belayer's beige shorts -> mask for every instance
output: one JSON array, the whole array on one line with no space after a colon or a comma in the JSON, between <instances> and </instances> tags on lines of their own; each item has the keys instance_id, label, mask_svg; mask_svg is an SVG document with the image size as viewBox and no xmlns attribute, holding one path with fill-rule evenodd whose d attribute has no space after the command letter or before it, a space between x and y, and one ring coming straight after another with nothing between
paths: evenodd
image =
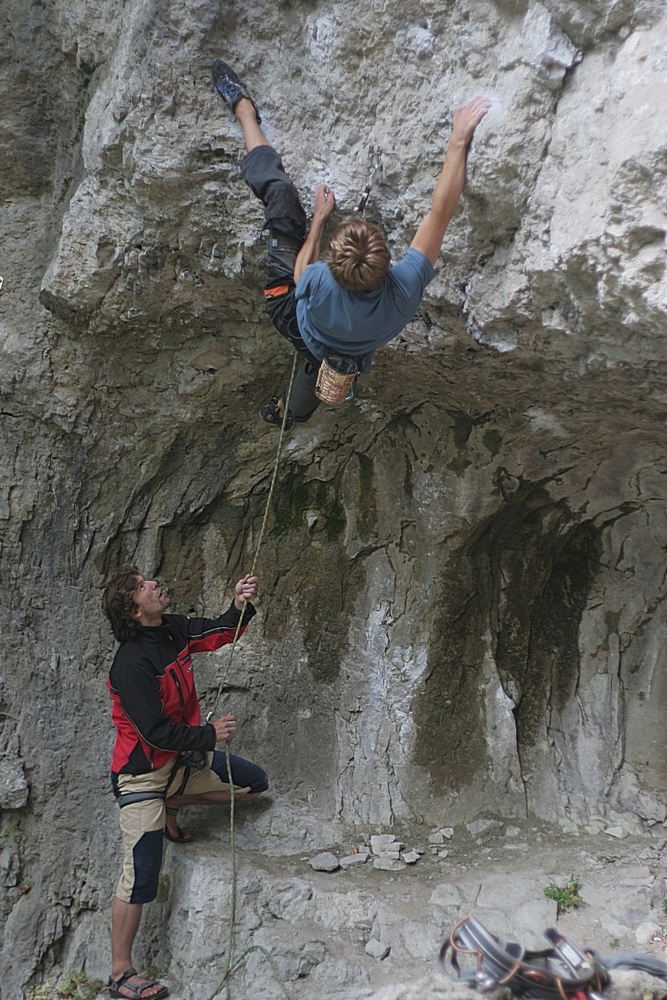
<instances>
[{"instance_id":1,"label":"belayer's beige shorts","mask_svg":"<svg viewBox=\"0 0 667 1000\"><path fill-rule=\"evenodd\" d=\"M150 773L139 775L113 774L112 779L115 793L120 805L120 823L124 852L123 870L116 892L118 898L129 903L146 903L156 898L163 851L163 833L165 825L165 799L176 794L198 795L212 792L229 791L230 786L227 777L226 754L216 751L209 753L195 755L204 767L194 768L183 762L174 770L174 760L170 761ZM240 794L263 791L269 784L264 771L256 765L232 755L231 761L235 792Z\"/></svg>"}]
</instances>

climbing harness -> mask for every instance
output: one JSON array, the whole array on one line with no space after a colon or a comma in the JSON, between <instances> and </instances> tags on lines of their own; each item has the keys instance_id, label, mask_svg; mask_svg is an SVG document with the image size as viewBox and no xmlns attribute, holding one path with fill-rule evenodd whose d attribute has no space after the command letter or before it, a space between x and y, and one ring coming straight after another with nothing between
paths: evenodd
<instances>
[{"instance_id":1,"label":"climbing harness","mask_svg":"<svg viewBox=\"0 0 667 1000\"><path fill-rule=\"evenodd\" d=\"M318 372L315 393L318 398L329 405L336 406L352 398L355 384L359 374L356 362L351 357L335 354L330 354L325 357L321 364Z\"/></svg>"},{"instance_id":2,"label":"climbing harness","mask_svg":"<svg viewBox=\"0 0 667 1000\"><path fill-rule=\"evenodd\" d=\"M518 943L505 941L491 933L472 916L467 916L456 925L442 946L439 956L440 968L451 979L457 979L482 993L500 986L507 986L513 995L540 1000L605 1000L601 992L610 982L609 970L613 968L642 971L667 981L667 963L642 954L628 953L608 956L603 959L592 949L581 950L552 927L543 932L553 947L539 951L527 951ZM473 967L464 968L466 961Z\"/></svg>"},{"instance_id":3,"label":"climbing harness","mask_svg":"<svg viewBox=\"0 0 667 1000\"><path fill-rule=\"evenodd\" d=\"M295 1000L287 989L269 952L261 946L251 946L237 960L233 962L233 952L237 889L237 877L235 843L235 799L229 739L225 743L226 762L230 793L230 848L232 869L228 943L226 965L222 978L209 1000L213 1000L224 986L228 1000L230 996L229 980L232 974L252 951L260 951L267 958L277 982L288 1000ZM298 355L295 353L284 406L284 412L273 470L263 518L249 576L254 576L263 541L271 503L277 477L284 436L288 419L290 398L297 366ZM237 642L243 623L245 608L244 604L231 645L230 653L222 673L215 698L214 709L207 714L206 721L220 716L218 710L223 690L232 662Z\"/></svg>"},{"instance_id":4,"label":"climbing harness","mask_svg":"<svg viewBox=\"0 0 667 1000\"><path fill-rule=\"evenodd\" d=\"M163 789L148 790L140 792L133 792L121 794L116 797L116 802L121 809L128 805L135 804L139 802L157 799L165 800L169 797L183 795L192 770L203 770L207 765L207 755L202 751L179 752L175 757L166 783ZM184 773L177 790L167 795L169 789L180 767L184 767Z\"/></svg>"}]
</instances>

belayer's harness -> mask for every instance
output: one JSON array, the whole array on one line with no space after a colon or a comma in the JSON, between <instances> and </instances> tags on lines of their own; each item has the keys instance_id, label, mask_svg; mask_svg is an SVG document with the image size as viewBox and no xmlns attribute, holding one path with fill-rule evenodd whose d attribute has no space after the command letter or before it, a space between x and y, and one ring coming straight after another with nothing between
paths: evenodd
<instances>
[{"instance_id":1,"label":"belayer's harness","mask_svg":"<svg viewBox=\"0 0 667 1000\"><path fill-rule=\"evenodd\" d=\"M440 950L439 961L442 971L451 979L457 979L482 992L506 985L515 996L548 1000L604 1000L601 990L610 983L609 969L642 971L667 982L667 963L639 953L623 953L602 958L592 949L580 950L552 927L543 932L553 946L541 951L527 951L518 943L505 941L489 932L471 915L457 923Z\"/></svg>"},{"instance_id":2,"label":"belayer's harness","mask_svg":"<svg viewBox=\"0 0 667 1000\"><path fill-rule=\"evenodd\" d=\"M166 799L168 790L179 768L184 766L184 773L177 790L171 792L170 797L183 795L192 770L202 770L207 767L208 759L204 751L179 752L175 757L169 776L164 789L149 790L122 794L116 797L116 801L120 808L143 801L158 799Z\"/></svg>"}]
</instances>

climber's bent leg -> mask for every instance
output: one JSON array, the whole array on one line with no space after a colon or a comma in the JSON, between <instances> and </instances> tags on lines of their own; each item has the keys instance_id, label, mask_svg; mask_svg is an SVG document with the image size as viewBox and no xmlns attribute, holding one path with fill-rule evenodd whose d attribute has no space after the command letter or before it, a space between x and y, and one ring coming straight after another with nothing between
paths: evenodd
<instances>
[{"instance_id":1,"label":"climber's bent leg","mask_svg":"<svg viewBox=\"0 0 667 1000\"><path fill-rule=\"evenodd\" d=\"M295 422L307 422L320 405L320 400L315 394L315 390L320 363L317 359L306 360L297 373L295 377L290 395L289 410ZM283 406L287 394L283 393Z\"/></svg>"}]
</instances>

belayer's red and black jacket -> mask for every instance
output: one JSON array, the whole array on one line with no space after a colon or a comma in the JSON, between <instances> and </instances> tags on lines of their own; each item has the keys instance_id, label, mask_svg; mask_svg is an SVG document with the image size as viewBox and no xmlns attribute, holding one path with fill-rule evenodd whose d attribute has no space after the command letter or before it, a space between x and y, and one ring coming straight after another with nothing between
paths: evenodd
<instances>
[{"instance_id":1,"label":"belayer's red and black jacket","mask_svg":"<svg viewBox=\"0 0 667 1000\"><path fill-rule=\"evenodd\" d=\"M171 760L180 751L213 750L216 742L213 724L200 724L200 709L194 681L192 653L212 651L232 642L241 614L232 601L231 607L216 619L192 618L175 614L164 614L161 626L141 627L136 637L120 644L111 667L108 684L112 700L112 719L117 730L111 768L113 773L140 774L147 773ZM256 611L247 601L240 636Z\"/></svg>"}]
</instances>

